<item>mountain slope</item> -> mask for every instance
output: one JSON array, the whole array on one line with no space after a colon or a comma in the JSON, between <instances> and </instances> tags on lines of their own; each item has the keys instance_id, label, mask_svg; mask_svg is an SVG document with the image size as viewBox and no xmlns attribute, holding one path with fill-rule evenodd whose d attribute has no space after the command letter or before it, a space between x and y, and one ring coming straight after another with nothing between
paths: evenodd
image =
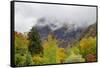
<instances>
[{"instance_id":1,"label":"mountain slope","mask_svg":"<svg viewBox=\"0 0 100 68\"><path fill-rule=\"evenodd\" d=\"M84 32L82 34L80 38L81 39L85 37L85 38L90 37L95 37L97 32L95 31L97 31L96 28L96 23L93 24L86 28Z\"/></svg>"}]
</instances>

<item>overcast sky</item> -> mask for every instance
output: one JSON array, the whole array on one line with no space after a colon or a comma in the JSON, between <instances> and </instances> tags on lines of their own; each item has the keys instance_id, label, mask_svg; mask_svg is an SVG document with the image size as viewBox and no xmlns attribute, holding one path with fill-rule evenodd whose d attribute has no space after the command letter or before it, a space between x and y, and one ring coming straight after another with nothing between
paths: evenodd
<instances>
[{"instance_id":1,"label":"overcast sky","mask_svg":"<svg viewBox=\"0 0 100 68\"><path fill-rule=\"evenodd\" d=\"M85 24L87 23L89 25L94 23L95 21L96 23L96 7L89 7L79 6L63 5L56 5L52 4L54 5L49 4L45 4L33 3L28 3L16 2L15 5L15 31L21 32L25 32L29 31L32 27L33 25L34 27L36 23L37 25L37 20L42 17L49 18L55 18L60 21L63 21L58 23L60 24L58 25L62 24L62 22L80 25L81 24Z\"/></svg>"}]
</instances>

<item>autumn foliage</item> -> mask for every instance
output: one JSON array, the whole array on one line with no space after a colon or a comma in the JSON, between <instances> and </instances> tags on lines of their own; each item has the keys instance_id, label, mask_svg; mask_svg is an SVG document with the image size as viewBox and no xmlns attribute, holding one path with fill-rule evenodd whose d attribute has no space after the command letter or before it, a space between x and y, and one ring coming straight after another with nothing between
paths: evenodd
<instances>
[{"instance_id":1,"label":"autumn foliage","mask_svg":"<svg viewBox=\"0 0 100 68\"><path fill-rule=\"evenodd\" d=\"M64 47L59 47L59 43L62 43L62 41L60 41L53 35L55 34L49 33L47 37L48 38L46 38L43 40L41 40L39 35L36 29L34 28L32 28L28 34L26 38L26 36L24 36L24 34L17 32L15 32L15 62L16 66L34 65L50 64L65 63L80 62L93 62L97 60L96 57L97 57L96 52L96 37L92 36L94 37L90 36L91 37L85 37L80 40L75 42L74 44L69 44L71 45L66 44L67 47L63 48Z\"/></svg>"}]
</instances>

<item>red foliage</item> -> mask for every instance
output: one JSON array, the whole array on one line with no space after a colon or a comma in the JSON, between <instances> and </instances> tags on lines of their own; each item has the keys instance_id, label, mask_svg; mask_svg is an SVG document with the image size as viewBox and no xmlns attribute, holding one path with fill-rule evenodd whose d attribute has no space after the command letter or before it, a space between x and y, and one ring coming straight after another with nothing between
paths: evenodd
<instances>
[{"instance_id":1,"label":"red foliage","mask_svg":"<svg viewBox=\"0 0 100 68\"><path fill-rule=\"evenodd\" d=\"M90 54L89 53L86 57L86 61L89 62L97 61L96 60L96 55Z\"/></svg>"}]
</instances>

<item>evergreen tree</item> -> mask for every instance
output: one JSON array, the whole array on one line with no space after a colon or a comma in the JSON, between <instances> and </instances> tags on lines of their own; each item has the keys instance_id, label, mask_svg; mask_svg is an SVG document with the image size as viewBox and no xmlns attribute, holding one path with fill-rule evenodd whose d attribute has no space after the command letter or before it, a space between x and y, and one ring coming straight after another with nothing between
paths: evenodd
<instances>
[{"instance_id":1,"label":"evergreen tree","mask_svg":"<svg viewBox=\"0 0 100 68\"><path fill-rule=\"evenodd\" d=\"M42 48L40 37L36 28L34 27L32 27L32 28L28 35L29 45L29 47L28 48L32 56L38 54L42 55L43 51L43 46Z\"/></svg>"}]
</instances>

